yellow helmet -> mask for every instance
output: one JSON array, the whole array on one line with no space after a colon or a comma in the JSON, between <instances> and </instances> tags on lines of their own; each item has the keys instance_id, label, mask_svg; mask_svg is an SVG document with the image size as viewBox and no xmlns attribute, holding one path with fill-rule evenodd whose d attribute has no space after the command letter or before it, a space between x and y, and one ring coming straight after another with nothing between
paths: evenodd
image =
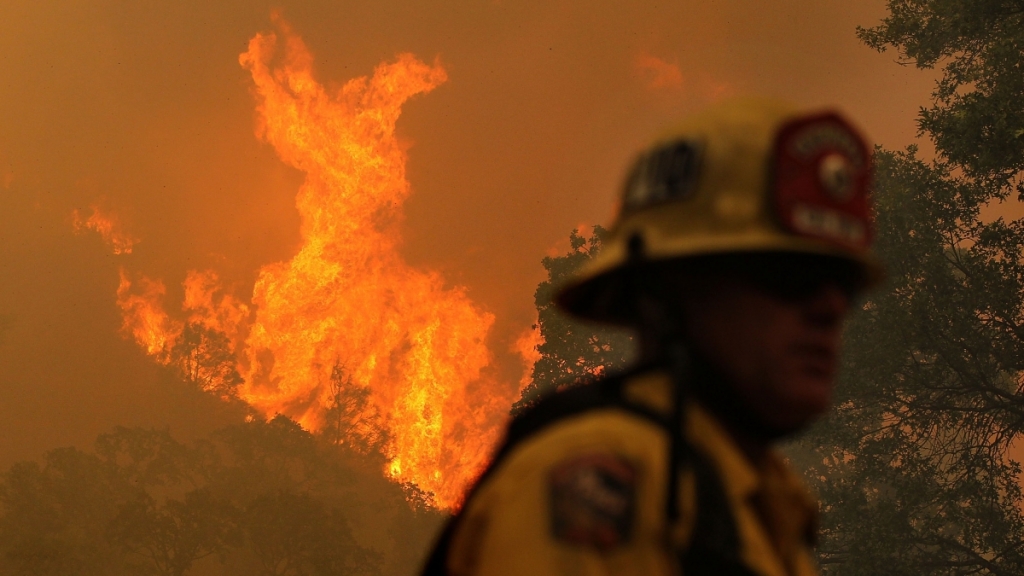
<instances>
[{"instance_id":1,"label":"yellow helmet","mask_svg":"<svg viewBox=\"0 0 1024 576\"><path fill-rule=\"evenodd\" d=\"M624 299L629 298L630 267L639 260L645 263L722 254L778 252L835 256L858 263L868 284L881 279L882 268L870 250L873 232L869 191L871 176L871 150L855 128L837 112L826 110L803 112L787 104L770 100L733 100L707 110L675 128L640 155L626 181L617 218L599 254L556 294L556 302L571 314L624 325L632 322Z\"/></svg>"}]
</instances>

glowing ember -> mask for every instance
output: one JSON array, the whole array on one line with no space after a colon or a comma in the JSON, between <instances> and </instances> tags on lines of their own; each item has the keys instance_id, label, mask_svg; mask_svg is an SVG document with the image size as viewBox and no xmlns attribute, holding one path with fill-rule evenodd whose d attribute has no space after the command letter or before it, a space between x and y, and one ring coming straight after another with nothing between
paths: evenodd
<instances>
[{"instance_id":1,"label":"glowing ember","mask_svg":"<svg viewBox=\"0 0 1024 576\"><path fill-rule=\"evenodd\" d=\"M163 284L143 279L136 294L124 273L117 297L125 316L124 330L160 362L183 362L168 355L192 337L196 345L186 349L188 370L210 391L240 375L236 394L266 415L286 414L312 430L324 426L326 409L338 398L339 382L367 394L349 429L353 443L384 431L387 473L397 481L414 483L443 508L458 507L465 489L483 467L519 388L491 381L483 372L493 358L484 343L494 318L474 305L461 288L447 289L438 273L412 268L398 255L400 207L411 191L405 177L406 154L393 133L404 102L415 94L428 92L446 80L445 70L402 53L394 62L379 65L371 78L356 78L331 94L312 77L310 52L284 21L274 18L281 34L256 34L239 61L254 78L258 114L257 135L274 147L282 160L307 174L295 200L301 219L301 248L291 261L264 266L259 272L250 308L222 291L213 272L190 272L185 282L184 322L174 323L162 310ZM197 350L228 351L233 357L231 369L195 356Z\"/></svg>"},{"instance_id":2,"label":"glowing ember","mask_svg":"<svg viewBox=\"0 0 1024 576\"><path fill-rule=\"evenodd\" d=\"M114 254L130 254L134 245L138 240L123 230L117 216L102 210L96 206L91 206L91 215L87 218L83 218L80 212L76 209L72 214L74 230L79 233L89 230L96 231L111 248Z\"/></svg>"}]
</instances>

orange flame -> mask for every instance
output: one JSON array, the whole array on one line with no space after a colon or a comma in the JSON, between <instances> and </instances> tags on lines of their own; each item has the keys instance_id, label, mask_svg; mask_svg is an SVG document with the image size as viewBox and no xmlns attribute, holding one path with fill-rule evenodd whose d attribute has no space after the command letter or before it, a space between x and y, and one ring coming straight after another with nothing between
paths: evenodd
<instances>
[{"instance_id":1,"label":"orange flame","mask_svg":"<svg viewBox=\"0 0 1024 576\"><path fill-rule=\"evenodd\" d=\"M122 332L133 337L147 352L165 364L168 360L171 346L182 330L182 325L172 320L164 310L162 301L167 292L163 283L143 277L139 282L141 293L131 294L132 284L123 268L120 271L120 281L117 291L117 304L121 308L123 316Z\"/></svg>"},{"instance_id":2,"label":"orange flame","mask_svg":"<svg viewBox=\"0 0 1024 576\"><path fill-rule=\"evenodd\" d=\"M411 191L405 176L406 153L394 133L403 102L416 94L429 92L448 78L440 64L428 65L407 53L377 67L372 77L353 79L335 92L329 92L312 77L312 55L286 23L275 17L283 43L275 33L257 34L239 60L254 80L257 103L257 136L273 145L282 160L307 174L295 200L301 219L301 246L292 260L261 267L253 290L252 309L222 291L213 272L190 272L184 284L187 324L226 335L237 354L238 396L269 417L284 413L311 430L321 428L340 381L367 392L368 403L354 419L374 422L384 432L387 472L395 481L415 483L440 508L457 508L465 490L485 465L518 388L494 382L485 372L493 358L485 343L495 317L476 306L461 288L446 289L439 273L411 267L399 256L401 205ZM147 351L165 363L170 344L184 329L161 312L162 283L141 281L142 294L129 294L131 286L123 273L117 299L125 315L125 328Z\"/></svg>"},{"instance_id":3,"label":"orange flame","mask_svg":"<svg viewBox=\"0 0 1024 576\"><path fill-rule=\"evenodd\" d=\"M189 271L183 284L184 290L183 310L190 313L187 321L201 325L207 329L222 333L229 337L235 349L239 348L244 340L248 329L249 307L230 294L222 293L218 275L212 271L194 271Z\"/></svg>"},{"instance_id":4,"label":"orange flame","mask_svg":"<svg viewBox=\"0 0 1024 576\"><path fill-rule=\"evenodd\" d=\"M101 237L111 248L114 254L131 254L134 245L138 240L123 230L116 214L106 212L95 206L91 206L92 214L87 218L83 218L79 210L75 209L72 214L72 221L74 229L78 234L88 230L92 230L98 233Z\"/></svg>"},{"instance_id":5,"label":"orange flame","mask_svg":"<svg viewBox=\"0 0 1024 576\"><path fill-rule=\"evenodd\" d=\"M537 361L542 357L539 348L545 341L544 337L540 331L539 320L517 338L511 350L515 352L521 357L524 367L524 374L520 382L520 391L529 386L533 382L532 374L533 368Z\"/></svg>"},{"instance_id":6,"label":"orange flame","mask_svg":"<svg viewBox=\"0 0 1024 576\"><path fill-rule=\"evenodd\" d=\"M634 66L648 88L652 90L660 90L658 89L681 91L684 85L684 77L678 65L648 53L642 51L634 60Z\"/></svg>"}]
</instances>

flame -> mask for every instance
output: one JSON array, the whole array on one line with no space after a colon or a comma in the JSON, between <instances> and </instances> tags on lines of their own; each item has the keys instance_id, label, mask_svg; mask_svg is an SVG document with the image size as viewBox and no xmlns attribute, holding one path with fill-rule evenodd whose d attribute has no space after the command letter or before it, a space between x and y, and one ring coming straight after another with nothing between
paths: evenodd
<instances>
[{"instance_id":1,"label":"flame","mask_svg":"<svg viewBox=\"0 0 1024 576\"><path fill-rule=\"evenodd\" d=\"M534 365L541 357L539 347L546 342L540 330L539 323L539 318L530 328L522 333L517 339L512 347L512 351L517 353L523 361L524 369L524 373L520 383L520 391L528 387L533 381L532 374Z\"/></svg>"},{"instance_id":2,"label":"flame","mask_svg":"<svg viewBox=\"0 0 1024 576\"><path fill-rule=\"evenodd\" d=\"M634 62L635 69L650 90L661 90L682 91L684 84L684 77L678 65L643 51L635 57Z\"/></svg>"},{"instance_id":3,"label":"flame","mask_svg":"<svg viewBox=\"0 0 1024 576\"><path fill-rule=\"evenodd\" d=\"M122 311L123 320L122 332L133 337L139 345L145 349L147 353L164 363L168 361L172 344L182 332L182 325L172 320L164 310L162 301L166 294L166 288L162 282L143 277L139 282L141 293L131 293L132 285L125 270L120 268L120 281L117 291L117 305Z\"/></svg>"},{"instance_id":4,"label":"flame","mask_svg":"<svg viewBox=\"0 0 1024 576\"><path fill-rule=\"evenodd\" d=\"M139 240L122 229L119 219L116 215L105 211L96 206L91 206L91 215L87 218L83 218L79 210L75 209L72 214L72 221L74 229L77 233L82 233L87 230L92 230L98 233L101 237L111 248L114 254L131 254L134 245Z\"/></svg>"},{"instance_id":5,"label":"flame","mask_svg":"<svg viewBox=\"0 0 1024 576\"><path fill-rule=\"evenodd\" d=\"M735 88L728 82L720 80L704 72L694 71L686 77L678 64L644 51L640 51L633 60L633 68L636 76L649 92L670 98L675 103L681 95L686 94L698 97L709 102L716 102L735 93Z\"/></svg>"},{"instance_id":6,"label":"flame","mask_svg":"<svg viewBox=\"0 0 1024 576\"><path fill-rule=\"evenodd\" d=\"M230 294L222 292L218 275L213 271L193 271L188 272L183 285L184 291L183 310L189 313L188 321L202 326L207 329L222 333L229 337L234 344L234 348L239 348L245 338L248 328L248 321L250 314L250 308Z\"/></svg>"},{"instance_id":7,"label":"flame","mask_svg":"<svg viewBox=\"0 0 1024 576\"><path fill-rule=\"evenodd\" d=\"M260 268L249 307L225 292L214 272L189 272L184 284L184 323L172 321L162 310L163 283L142 279L137 295L123 272L117 300L125 316L124 330L158 360L167 363L176 338L193 326L227 337L242 381L234 393L268 417L284 413L312 431L325 426L325 413L337 397L339 381L363 391L367 401L353 422L374 422L385 441L386 473L396 481L414 483L440 508L455 508L486 463L518 388L496 382L485 371L493 359L485 342L495 318L469 300L463 288L447 288L439 273L410 267L399 254L401 205L411 192L405 176L406 151L395 135L395 124L406 99L430 91L448 79L440 64L427 65L408 53L378 66L371 77L355 78L331 93L313 78L311 53L286 22L275 16L278 33L256 34L238 60L253 78L257 105L256 136L273 146L282 160L307 174L295 201L301 220L301 245L293 259ZM366 434L366 425L351 426L350 435Z\"/></svg>"}]
</instances>

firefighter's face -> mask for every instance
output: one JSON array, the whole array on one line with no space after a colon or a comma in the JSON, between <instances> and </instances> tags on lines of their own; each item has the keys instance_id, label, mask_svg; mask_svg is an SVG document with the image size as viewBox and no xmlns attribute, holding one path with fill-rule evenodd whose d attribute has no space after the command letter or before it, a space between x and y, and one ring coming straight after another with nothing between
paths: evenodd
<instances>
[{"instance_id":1,"label":"firefighter's face","mask_svg":"<svg viewBox=\"0 0 1024 576\"><path fill-rule=\"evenodd\" d=\"M754 281L742 275L713 275L702 280L703 289L689 292L683 306L689 338L699 353L722 373L748 411L769 427L782 431L798 429L826 410L830 402L839 363L842 325L851 304L850 288L828 278L812 278L793 289L792 281L788 286Z\"/></svg>"}]
</instances>

